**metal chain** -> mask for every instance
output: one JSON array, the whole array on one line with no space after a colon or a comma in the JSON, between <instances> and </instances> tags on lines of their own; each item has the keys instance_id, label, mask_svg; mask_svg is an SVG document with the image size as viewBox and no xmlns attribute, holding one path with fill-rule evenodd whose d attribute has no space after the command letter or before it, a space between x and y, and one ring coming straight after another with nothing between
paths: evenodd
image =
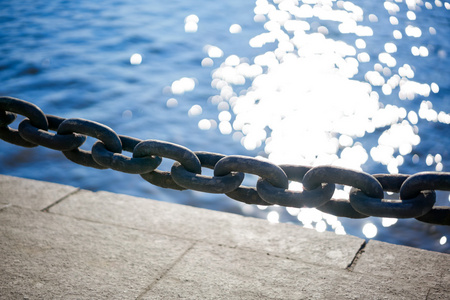
<instances>
[{"instance_id":1,"label":"metal chain","mask_svg":"<svg viewBox=\"0 0 450 300\"><path fill-rule=\"evenodd\" d=\"M111 128L99 123L83 119L67 119L44 114L40 108L33 104L22 100L4 96L0 98L0 139L13 144L25 147L41 146L60 151L70 160L81 165L102 169L110 168L125 173L138 174L147 181L160 187L181 190L189 189L209 193L223 193L231 198L248 204L267 205L278 205L290 207L314 207L323 212L346 218L365 218L371 216L397 218L415 218L423 222L450 226L450 207L434 206L436 199L435 190L450 191L450 172L422 172L411 175L397 174L372 174L333 166L319 166L315 167L291 165L277 165L262 159L236 155L226 156L221 154L206 152L194 152L183 146L158 140L142 140L117 134ZM332 198L336 184L351 186L349 200ZM260 177L255 187L242 186L244 174L253 174ZM170 172L156 170L164 157L175 160ZM78 148L86 141L86 135L97 139L90 152ZM289 181L302 182L304 191L288 190ZM17 130L8 127L16 118L16 113L26 117L19 125ZM399 199L394 200L383 199L385 192L399 193ZM202 167L214 169L214 177L201 175ZM132 157L123 155L122 151L132 152Z\"/></svg>"}]
</instances>

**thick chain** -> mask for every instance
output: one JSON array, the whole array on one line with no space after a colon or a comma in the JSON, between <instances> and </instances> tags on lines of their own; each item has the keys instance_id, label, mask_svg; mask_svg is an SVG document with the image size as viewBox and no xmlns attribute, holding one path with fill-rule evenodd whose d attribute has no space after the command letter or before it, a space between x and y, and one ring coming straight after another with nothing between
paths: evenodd
<instances>
[{"instance_id":1,"label":"thick chain","mask_svg":"<svg viewBox=\"0 0 450 300\"><path fill-rule=\"evenodd\" d=\"M221 154L205 152L194 152L183 146L158 140L142 140L131 137L119 135L110 128L100 123L82 119L66 119L45 114L35 105L25 101L9 97L0 97L0 138L7 142L25 147L35 147L39 145L62 152L69 160L82 165L100 169L111 169L127 173L138 174L149 182L160 187L181 190L188 189L210 193L223 193L231 198L248 204L269 205L278 205L290 207L314 207L324 212L343 217L354 218L365 218L369 216L397 218L414 218L424 222L443 225L450 225L450 207L434 206L436 199L435 190L450 191L450 173L440 172L423 172L412 175L394 174L370 174L333 166L320 166L314 167L290 165L277 165L265 160L244 156L226 156ZM349 199L332 199L336 184L352 187ZM259 175L259 179L255 187L241 186L245 174ZM164 157L175 160L170 172L156 170ZM90 152L78 148L86 141L86 135L97 139ZM289 181L302 182L304 191L288 190ZM19 125L17 130L8 127L16 118L16 113L26 117ZM383 199L385 191L399 193L399 200ZM202 167L214 169L214 177L201 175ZM122 151L132 152L132 157L123 155Z\"/></svg>"}]
</instances>

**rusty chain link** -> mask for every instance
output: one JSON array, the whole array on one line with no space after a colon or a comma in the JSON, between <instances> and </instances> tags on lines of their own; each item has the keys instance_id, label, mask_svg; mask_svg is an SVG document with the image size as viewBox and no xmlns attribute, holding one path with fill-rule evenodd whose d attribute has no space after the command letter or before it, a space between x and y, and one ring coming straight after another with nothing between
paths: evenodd
<instances>
[{"instance_id":1,"label":"rusty chain link","mask_svg":"<svg viewBox=\"0 0 450 300\"><path fill-rule=\"evenodd\" d=\"M352 218L365 218L371 216L397 218L415 218L423 222L450 226L450 206L434 206L436 199L435 190L450 191L450 172L422 172L411 175L397 174L373 174L332 166L315 166L277 165L265 160L244 156L233 155L227 156L221 154L205 152L194 152L183 146L158 140L142 140L131 137L119 135L110 128L97 122L75 118L67 119L44 114L40 108L33 104L19 99L3 96L0 100L0 139L13 144L25 147L35 147L39 145L62 152L69 160L82 165L102 169L108 168L127 173L138 174L147 181L160 187L181 190L188 189L210 193L223 193L231 198L248 204L267 205L278 205L297 208L310 207L336 216ZM332 199L336 184L351 186L349 199ZM242 186L245 174L253 174L259 176L256 187ZM175 160L170 172L156 170L164 157ZM86 140L86 135L97 139L90 152L79 148ZM289 190L289 180L303 183L303 191ZM16 113L26 117L19 125L17 131L8 126L16 120ZM399 200L384 199L384 192L399 193ZM213 177L201 175L202 167L214 169ZM124 156L121 151L132 152L132 157Z\"/></svg>"}]
</instances>

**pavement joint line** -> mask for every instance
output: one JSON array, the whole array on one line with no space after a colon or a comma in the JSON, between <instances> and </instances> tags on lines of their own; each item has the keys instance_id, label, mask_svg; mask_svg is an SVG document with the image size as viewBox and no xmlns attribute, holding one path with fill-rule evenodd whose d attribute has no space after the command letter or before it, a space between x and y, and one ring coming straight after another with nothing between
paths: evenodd
<instances>
[{"instance_id":1,"label":"pavement joint line","mask_svg":"<svg viewBox=\"0 0 450 300\"><path fill-rule=\"evenodd\" d=\"M160 235L176 239L180 239L188 241L195 243L196 242L206 242L202 240L192 239L172 234L169 234L158 231L154 231L150 229L138 228L140 227L126 226L121 224L110 222L106 222L94 220L86 218L77 217L69 215L48 211L48 213L59 216L61 216L74 219L74 220L92 223L95 224L99 224L116 227L122 228L126 229L139 231L151 234ZM41 211L44 212L44 210Z\"/></svg>"},{"instance_id":2,"label":"pavement joint line","mask_svg":"<svg viewBox=\"0 0 450 300\"><path fill-rule=\"evenodd\" d=\"M41 208L41 212L46 212L48 213L51 208L60 203L69 197L81 191L81 189L79 188L67 194L54 202L46 207L42 209Z\"/></svg>"},{"instance_id":3,"label":"pavement joint line","mask_svg":"<svg viewBox=\"0 0 450 300\"><path fill-rule=\"evenodd\" d=\"M146 233L165 236L176 239L179 239L191 242L195 245L195 244L200 243L208 244L231 249L238 249L242 251L251 252L255 253L293 261L297 261L311 265L317 265L315 263L310 262L303 260L300 258L291 257L287 255L280 254L276 252L260 251L254 248L236 245L228 245L220 243L211 242L207 240L186 238L182 236L171 234L164 233L159 231L154 231L150 229L138 228L140 227L126 226L121 224L108 222L103 222L85 218L76 217L68 215L58 213L54 213L49 211L48 213L52 214L66 217L74 219L80 221L111 226L144 232ZM352 261L345 269L349 271L349 267L352 266L352 270L354 268L354 264L355 259L358 254L360 255L361 250L366 246L367 242L364 241L360 249L356 252L355 256ZM318 265L321 266L321 264L317 264Z\"/></svg>"},{"instance_id":4,"label":"pavement joint line","mask_svg":"<svg viewBox=\"0 0 450 300\"><path fill-rule=\"evenodd\" d=\"M161 275L154 280L136 299L142 299L160 280L164 278L169 271L174 268L183 257L198 244L202 243L232 249L237 249L241 251L250 252L258 254L270 256L295 262L300 262L309 265L322 265L320 264L312 263L298 258L294 258L287 255L281 255L276 252L259 251L255 249L247 247L243 247L238 245L228 245L221 243L217 243L206 240L189 239L189 238L169 234L131 226L125 226L120 224L108 222L103 222L61 214L49 212L49 213L66 217L81 221L97 224L111 226L144 232L151 234L160 235L192 242L191 246L186 250L166 269L162 271ZM352 261L346 269L347 271L350 266L355 267L355 259L361 255L368 242L364 241Z\"/></svg>"},{"instance_id":5,"label":"pavement joint line","mask_svg":"<svg viewBox=\"0 0 450 300\"><path fill-rule=\"evenodd\" d=\"M211 244L230 249L237 249L239 250L262 255L265 255L277 258L289 260L294 261L299 261L303 263L314 265L314 263L308 262L301 259L296 258L288 256L289 255L282 255L275 252L272 253L267 251L259 251L255 249L248 247L242 247L233 245L233 246L222 244L208 243L210 242L205 241L205 243Z\"/></svg>"},{"instance_id":6,"label":"pavement joint line","mask_svg":"<svg viewBox=\"0 0 450 300\"><path fill-rule=\"evenodd\" d=\"M300 259L291 257L286 255L282 255L276 252L259 251L250 247L241 246L235 245L227 245L225 244L212 242L207 240L186 238L178 235L163 233L159 231L154 231L137 227L121 225L116 223L106 222L102 222L85 218L76 217L68 215L50 212L49 213L51 214L71 218L80 221L87 222L95 224L99 224L127 229L134 230L156 235L160 235L176 239L179 239L191 242L194 244L201 243L208 244L231 249L238 249L244 251L257 253L263 255L263 254L274 257L284 259L295 261L300 261L309 264L313 264L304 260Z\"/></svg>"},{"instance_id":7,"label":"pavement joint line","mask_svg":"<svg viewBox=\"0 0 450 300\"><path fill-rule=\"evenodd\" d=\"M359 259L365 251L365 248L369 242L370 241L364 241L361 246L359 250L356 252L354 257L351 262L346 268L347 271L352 272L353 272L354 269Z\"/></svg>"},{"instance_id":8,"label":"pavement joint line","mask_svg":"<svg viewBox=\"0 0 450 300\"><path fill-rule=\"evenodd\" d=\"M162 279L163 279L168 272L173 269L176 264L184 258L189 251L191 251L198 242L194 241L178 258L167 268L162 272L160 276L159 276L135 299L138 300L145 296L146 292L147 293Z\"/></svg>"},{"instance_id":9,"label":"pavement joint line","mask_svg":"<svg viewBox=\"0 0 450 300\"><path fill-rule=\"evenodd\" d=\"M263 255L266 255L282 259L291 260L291 261L300 262L311 265L316 265L323 266L323 265L310 262L303 260L299 258L291 257L288 255L283 255L276 252L260 251L254 248L236 245L228 245L220 243L211 242L207 240L196 239L192 239L176 235L171 234L163 233L159 231L154 231L137 227L127 226L115 223L106 222L102 222L89 219L76 217L68 215L50 212L49 213L74 219L80 221L89 222L91 223L117 227L122 228L139 231L151 234L166 236L171 238L185 240L193 243L193 245L200 243L208 244L231 249L238 249L242 251L251 252ZM352 261L346 269L353 263L354 257ZM362 243L365 247L366 242ZM361 249L361 247L356 255L358 254Z\"/></svg>"}]
</instances>

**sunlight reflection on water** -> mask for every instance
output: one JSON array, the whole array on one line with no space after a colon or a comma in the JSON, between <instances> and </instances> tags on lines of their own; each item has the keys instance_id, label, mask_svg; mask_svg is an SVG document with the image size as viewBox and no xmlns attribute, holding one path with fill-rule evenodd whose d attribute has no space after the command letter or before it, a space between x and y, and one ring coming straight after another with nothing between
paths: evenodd
<instances>
[{"instance_id":1,"label":"sunlight reflection on water","mask_svg":"<svg viewBox=\"0 0 450 300\"><path fill-rule=\"evenodd\" d=\"M384 1L384 7L390 18L367 14L360 6L348 1L334 1L258 0L254 10L256 22L262 22L265 32L250 39L249 46L263 49L252 61L234 54L227 56L218 46L207 45L204 49L208 57L203 59L202 66L209 67L214 65L213 59L225 56L224 61L212 73L212 86L218 90L218 94L210 99L220 109L218 126L214 120L203 119L197 124L201 130L219 129L222 134L232 134L248 151L263 147L267 158L277 164L322 165L326 164L361 170L369 158L385 166L388 173L398 173L407 156L412 156L413 150L421 141L416 124L419 118L432 122L450 123L450 114L435 111L431 102L426 100L430 93L439 93L439 86L434 82L424 83L412 80L415 76L414 67L409 64L398 65L396 54L401 50L396 41L405 38L436 38L437 30L432 27L420 29L421 20L414 11L435 8L432 3L419 1ZM321 231L330 228L338 234L345 234L345 229L337 218L313 209L298 209L286 208L287 212L296 217L304 226ZM368 54L366 39L378 34L369 24L383 22L383 26L392 26L392 38L376 37L386 41L381 53ZM379 98L397 93L400 100L409 101L421 99L420 109L416 111L392 104L383 105ZM410 52L416 57L428 57L430 52L425 44L411 40ZM368 222L362 229L364 236L371 238L377 236L377 226ZM365 144L360 139L367 135L378 135L378 145ZM271 222L279 222L279 214L275 211L269 211L266 218ZM335 197L348 198L349 187L336 191ZM431 157L426 164L436 163L436 170L441 171L443 166L439 159ZM361 74L361 64L373 63L373 69ZM388 227L396 223L397 219L383 219L382 226ZM230 32L237 33L244 29L238 24L230 26ZM190 115L201 113L201 107L197 106L188 111ZM274 49L269 51L263 50L265 45L272 45ZM442 2L435 0L435 7L443 7ZM172 83L172 92L177 95L177 90ZM407 20L400 18L405 12ZM445 10L450 8L445 2ZM438 51L438 55L447 55Z\"/></svg>"}]
</instances>

